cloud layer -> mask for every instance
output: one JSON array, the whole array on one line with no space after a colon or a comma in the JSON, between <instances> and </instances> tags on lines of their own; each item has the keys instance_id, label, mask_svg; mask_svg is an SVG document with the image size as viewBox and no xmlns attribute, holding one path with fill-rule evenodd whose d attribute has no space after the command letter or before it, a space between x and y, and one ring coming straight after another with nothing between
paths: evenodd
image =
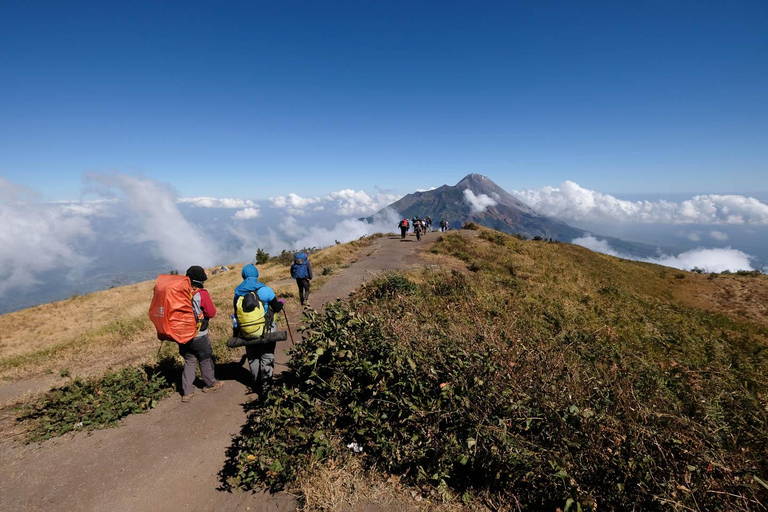
<instances>
[{"instance_id":1,"label":"cloud layer","mask_svg":"<svg viewBox=\"0 0 768 512\"><path fill-rule=\"evenodd\" d=\"M613 196L584 188L571 181L566 181L558 188L546 187L536 190L516 190L512 193L539 213L568 221L581 221L605 223L624 222L677 224L695 224L732 225L745 224L768 225L768 206L756 199L738 195L699 195L679 203L664 201L634 201L620 200Z\"/></svg>"},{"instance_id":2,"label":"cloud layer","mask_svg":"<svg viewBox=\"0 0 768 512\"><path fill-rule=\"evenodd\" d=\"M350 189L338 190L325 196L308 198L291 193L286 196L269 197L269 201L272 208L285 210L289 215L304 216L314 211L328 211L339 216L369 216L390 204L398 200L401 196L383 192L374 195L370 195L363 191L358 191Z\"/></svg>"},{"instance_id":3,"label":"cloud layer","mask_svg":"<svg viewBox=\"0 0 768 512\"><path fill-rule=\"evenodd\" d=\"M165 260L178 269L185 269L192 265L210 266L218 263L220 256L217 251L203 235L202 231L194 226L183 216L178 207L172 190L149 178L136 177L118 173L108 174L95 174L88 175L88 180L100 185L108 194L121 196L128 209L133 212L140 228L135 232L137 242L151 242Z\"/></svg>"},{"instance_id":4,"label":"cloud layer","mask_svg":"<svg viewBox=\"0 0 768 512\"><path fill-rule=\"evenodd\" d=\"M88 219L56 206L35 204L23 205L0 205L0 294L15 289L25 290L36 285L44 285L38 279L39 274L52 270L59 270L62 278L75 273L90 260L88 256L79 252L78 247L80 243L93 235L91 224Z\"/></svg>"},{"instance_id":5,"label":"cloud layer","mask_svg":"<svg viewBox=\"0 0 768 512\"><path fill-rule=\"evenodd\" d=\"M208 208L236 209L247 208L257 206L252 200L245 200L237 198L224 198L202 197L196 197L194 198L181 198L177 200L180 203L188 204L195 207Z\"/></svg>"},{"instance_id":6,"label":"cloud layer","mask_svg":"<svg viewBox=\"0 0 768 512\"><path fill-rule=\"evenodd\" d=\"M728 247L724 248L698 248L675 255L663 255L653 258L637 258L623 254L616 250L605 240L598 239L591 235L575 239L572 243L588 248L594 251L622 258L648 262L689 271L694 268L701 268L708 272L716 272L746 270L753 270L751 263L752 257L742 251Z\"/></svg>"}]
</instances>

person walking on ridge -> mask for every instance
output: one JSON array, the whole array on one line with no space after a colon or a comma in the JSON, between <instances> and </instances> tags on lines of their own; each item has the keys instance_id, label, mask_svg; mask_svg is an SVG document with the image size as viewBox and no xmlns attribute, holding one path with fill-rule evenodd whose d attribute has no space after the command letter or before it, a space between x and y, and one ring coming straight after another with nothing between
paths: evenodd
<instances>
[{"instance_id":1,"label":"person walking on ridge","mask_svg":"<svg viewBox=\"0 0 768 512\"><path fill-rule=\"evenodd\" d=\"M408 220L406 219L402 219L398 225L400 229L401 233L401 239L405 239L407 231L408 231L409 227Z\"/></svg>"},{"instance_id":2,"label":"person walking on ridge","mask_svg":"<svg viewBox=\"0 0 768 512\"><path fill-rule=\"evenodd\" d=\"M283 310L285 299L277 299L275 292L269 287L258 281L259 272L255 265L249 264L244 266L241 273L243 282L235 288L233 303L236 316L241 318L243 311L248 312L249 306L246 302L255 299L259 301L264 310L264 332L272 332L276 327L274 321L274 313L278 313ZM245 346L249 367L253 378L254 388L263 399L271 385L274 372L274 354L277 342L271 342L249 345ZM254 307L250 306L252 312Z\"/></svg>"},{"instance_id":3,"label":"person walking on ridge","mask_svg":"<svg viewBox=\"0 0 768 512\"><path fill-rule=\"evenodd\" d=\"M194 292L192 299L195 314L199 319L201 311L203 316L198 333L193 340L185 344L179 344L179 352L185 362L182 374L182 397L181 402L188 403L195 394L195 388L194 384L196 367L199 363L201 377L205 384L202 392L215 392L223 386L223 381L216 381L211 342L208 333L209 320L215 317L216 309L207 290L204 289L204 281L208 279L205 270L199 266L190 266L185 275L190 279Z\"/></svg>"},{"instance_id":4,"label":"person walking on ridge","mask_svg":"<svg viewBox=\"0 0 768 512\"><path fill-rule=\"evenodd\" d=\"M313 273L311 263L306 252L302 251L294 254L294 263L291 265L290 270L291 277L295 279L298 287L300 302L303 307L308 301L310 293L310 282L313 278Z\"/></svg>"}]
</instances>

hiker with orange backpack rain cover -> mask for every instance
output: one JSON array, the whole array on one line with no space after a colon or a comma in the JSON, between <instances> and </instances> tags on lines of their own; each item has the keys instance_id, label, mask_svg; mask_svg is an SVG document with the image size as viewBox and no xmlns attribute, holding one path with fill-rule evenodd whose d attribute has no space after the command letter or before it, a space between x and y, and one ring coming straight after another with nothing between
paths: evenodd
<instances>
[{"instance_id":1,"label":"hiker with orange backpack rain cover","mask_svg":"<svg viewBox=\"0 0 768 512\"><path fill-rule=\"evenodd\" d=\"M199 362L203 379L205 383L204 392L217 391L224 383L215 379L211 343L207 335L208 320L216 315L216 311L207 291L203 289L203 282L208 278L201 266L191 266L185 276L173 275L158 275L149 309L149 317L156 329L158 339L162 341L175 341L179 346L179 351L185 361L185 365L182 376L182 402L190 402L195 390L194 384L196 364Z\"/></svg>"},{"instance_id":2,"label":"hiker with orange backpack rain cover","mask_svg":"<svg viewBox=\"0 0 768 512\"><path fill-rule=\"evenodd\" d=\"M185 362L182 377L182 402L189 402L196 392L194 384L196 367L199 363L201 376L205 384L202 392L214 392L221 388L224 382L216 380L214 373L214 366L211 342L208 333L209 319L214 318L216 314L216 309L207 290L204 289L204 282L207 278L205 271L201 266L190 266L185 275L190 279L193 289L192 303L197 318L202 313L201 325L197 334L189 343L179 344L179 352Z\"/></svg>"},{"instance_id":3,"label":"hiker with orange backpack rain cover","mask_svg":"<svg viewBox=\"0 0 768 512\"><path fill-rule=\"evenodd\" d=\"M402 219L398 225L401 231L401 239L404 239L406 236L406 234L409 229L409 224L407 219Z\"/></svg>"}]
</instances>

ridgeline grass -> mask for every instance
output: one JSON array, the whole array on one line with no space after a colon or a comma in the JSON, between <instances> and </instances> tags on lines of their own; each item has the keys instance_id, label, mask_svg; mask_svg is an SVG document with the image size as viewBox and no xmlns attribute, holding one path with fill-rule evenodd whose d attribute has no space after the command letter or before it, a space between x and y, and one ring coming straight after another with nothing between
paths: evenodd
<instances>
[{"instance_id":1,"label":"ridgeline grass","mask_svg":"<svg viewBox=\"0 0 768 512\"><path fill-rule=\"evenodd\" d=\"M231 461L221 476L230 486L296 490L319 472L354 463L421 489L425 497L477 508L539 510L761 510L768 504L768 328L763 324L700 309L673 288L680 279L663 267L617 259L571 245L528 242L483 228L476 237L454 232L443 235L432 250L435 256L459 258L468 270L392 274L366 284L348 305L331 305L323 316L310 312L303 342L295 347L281 387L255 408L231 449ZM347 446L363 448L357 454Z\"/></svg>"}]
</instances>

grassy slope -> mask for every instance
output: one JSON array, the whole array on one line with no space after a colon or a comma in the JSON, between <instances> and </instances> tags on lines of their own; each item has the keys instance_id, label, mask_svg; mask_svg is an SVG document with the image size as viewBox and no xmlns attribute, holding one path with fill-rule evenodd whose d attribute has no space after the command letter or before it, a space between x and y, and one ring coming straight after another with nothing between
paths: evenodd
<instances>
[{"instance_id":1,"label":"grassy slope","mask_svg":"<svg viewBox=\"0 0 768 512\"><path fill-rule=\"evenodd\" d=\"M272 398L264 412L257 412L234 447L236 477L247 487L315 477L294 470L309 453L334 468L344 464L346 450L331 451L353 439L366 448L366 465L402 474L412 484L434 486L447 497L446 487L491 508L551 509L568 505L614 509L758 510L768 497L758 478L768 476L768 386L768 329L757 305L731 308L718 289L736 286L754 295L766 286L766 276L702 276L598 254L577 246L522 241L484 229L477 237L450 232L434 246L432 258L462 259L468 271L426 272L372 283L358 293L351 318L338 311L316 322L294 356L291 385Z\"/></svg>"}]
</instances>

